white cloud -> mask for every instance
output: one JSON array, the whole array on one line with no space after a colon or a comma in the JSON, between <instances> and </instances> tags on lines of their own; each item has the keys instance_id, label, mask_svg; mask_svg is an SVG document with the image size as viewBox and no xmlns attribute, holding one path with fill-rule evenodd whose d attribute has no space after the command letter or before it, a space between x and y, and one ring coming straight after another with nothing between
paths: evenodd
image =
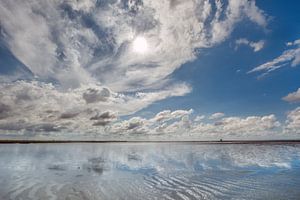
<instances>
[{"instance_id":1,"label":"white cloud","mask_svg":"<svg viewBox=\"0 0 300 200\"><path fill-rule=\"evenodd\" d=\"M1 85L0 96L0 128L3 132L24 134L38 135L42 133L46 134L57 135L57 133L77 133L86 134L87 137L96 135L99 138L120 139L124 138L141 139L169 139L173 140L196 139L237 138L242 138L280 136L284 137L279 130L284 129L284 133L290 131L296 133L300 126L299 108L293 111L288 114L286 124L282 127L275 115L238 117L225 117L224 113L215 113L209 117L212 121L205 122L203 114L191 120L192 110L177 110L173 111L169 110L162 111L150 118L133 117L125 120L121 117L135 112L157 100L157 98L166 98L172 90L168 91L159 91L155 93L150 93L136 94L133 98L129 95L114 92L110 90L109 95L104 95L106 99L102 99L103 95L98 96L104 90L109 89L95 85L90 85L82 86L75 90L59 91L51 84L43 84L36 82L29 82L19 81L13 84L9 84ZM83 96L90 92L98 98L92 98L94 101L87 101Z\"/></svg>"},{"instance_id":2,"label":"white cloud","mask_svg":"<svg viewBox=\"0 0 300 200\"><path fill-rule=\"evenodd\" d=\"M285 128L285 132L290 133L296 134L300 134L300 107L297 107L297 108L288 113L287 116L286 124Z\"/></svg>"},{"instance_id":3,"label":"white cloud","mask_svg":"<svg viewBox=\"0 0 300 200\"><path fill-rule=\"evenodd\" d=\"M72 0L68 0L63 2L67 2L73 9L77 11L81 11L88 12L95 6L96 0L86 0L82 1Z\"/></svg>"},{"instance_id":4,"label":"white cloud","mask_svg":"<svg viewBox=\"0 0 300 200\"><path fill-rule=\"evenodd\" d=\"M218 112L213 114L208 118L211 119L217 119L221 118L225 116L225 114L220 112Z\"/></svg>"},{"instance_id":5,"label":"white cloud","mask_svg":"<svg viewBox=\"0 0 300 200\"><path fill-rule=\"evenodd\" d=\"M280 126L280 124L277 120L275 116L276 115L269 115L265 116L261 116L263 117L257 116L252 116L244 118L234 117L230 117L226 118L221 121L220 120L220 125L223 126L223 130L225 131L238 133L239 132L243 133L252 132L252 133L266 131Z\"/></svg>"},{"instance_id":6,"label":"white cloud","mask_svg":"<svg viewBox=\"0 0 300 200\"><path fill-rule=\"evenodd\" d=\"M289 49L284 51L281 55L271 61L265 63L254 68L247 73L259 72L263 72L266 74L283 67L287 65L292 65L290 66L294 67L300 64L300 40L296 40L296 41L288 43L287 46L291 47Z\"/></svg>"},{"instance_id":7,"label":"white cloud","mask_svg":"<svg viewBox=\"0 0 300 200\"><path fill-rule=\"evenodd\" d=\"M300 88L296 91L291 93L284 97L283 96L283 100L290 102L300 102Z\"/></svg>"},{"instance_id":8,"label":"white cloud","mask_svg":"<svg viewBox=\"0 0 300 200\"><path fill-rule=\"evenodd\" d=\"M196 122L199 122L203 120L204 118L205 120L205 115L200 115L196 116L197 117L193 120Z\"/></svg>"},{"instance_id":9,"label":"white cloud","mask_svg":"<svg viewBox=\"0 0 300 200\"><path fill-rule=\"evenodd\" d=\"M4 130L65 132L72 131L88 133L103 133L112 130L127 130L132 133L136 132L143 133L147 130L151 133L160 131L173 132L192 128L192 123L189 117L193 110L164 111L151 119L136 118L125 121L119 120L120 117L132 114L158 101L174 96L183 96L191 91L191 87L184 83L179 83L172 79L172 73L183 64L196 58L196 50L215 46L226 40L239 22L246 19L265 29L267 22L265 14L256 6L254 1L240 0L231 0L227 2L203 0L199 1L184 1L178 2L165 0L161 1L110 1L98 3L94 0L84 1L66 0L50 1L42 1L34 0L27 2L19 0L15 1L4 0L0 2L0 20L3 38L12 54L32 72L35 81L21 81L13 82L8 80L0 85L0 129ZM137 36L142 36L147 42L148 51L142 54L138 54L132 50L132 43ZM253 46L255 50L260 46Z\"/></svg>"},{"instance_id":10,"label":"white cloud","mask_svg":"<svg viewBox=\"0 0 300 200\"><path fill-rule=\"evenodd\" d=\"M254 52L257 52L261 50L261 48L262 50L265 44L265 42L266 41L262 40L256 42L250 41L249 40L244 38L241 38L235 41L236 45L236 48L241 45L246 45L252 48Z\"/></svg>"},{"instance_id":11,"label":"white cloud","mask_svg":"<svg viewBox=\"0 0 300 200\"><path fill-rule=\"evenodd\" d=\"M160 129L157 129L163 133L169 133L174 134L174 133L178 135L183 137L183 138L188 136L191 128L192 126L192 122L189 118L189 116L183 116L181 119L170 124L166 125Z\"/></svg>"},{"instance_id":12,"label":"white cloud","mask_svg":"<svg viewBox=\"0 0 300 200\"><path fill-rule=\"evenodd\" d=\"M80 88L67 90L60 90L50 83L17 81L13 83L0 84L0 129L7 130L18 130L22 131L26 130L47 131L39 127L47 125L49 131L58 131L63 130L70 131L75 130L82 133L86 132L99 131L93 126L105 125L115 120L118 116L122 116L132 114L141 109L146 107L156 101L164 99L173 96L181 96L189 92L190 88L184 84L171 86L163 90L131 94L132 95L113 92L107 88L97 85L82 85Z\"/></svg>"},{"instance_id":13,"label":"white cloud","mask_svg":"<svg viewBox=\"0 0 300 200\"><path fill-rule=\"evenodd\" d=\"M129 120L124 120L114 124L106 130L112 133L118 133L122 135L139 134L154 136L163 134L162 137L167 140L167 136L164 134L173 133L179 133L180 130L186 132L190 126L190 121L188 116L192 114L193 110L191 109L189 110L177 110L173 111L167 110L157 113L153 118L148 119L137 117L130 118Z\"/></svg>"},{"instance_id":14,"label":"white cloud","mask_svg":"<svg viewBox=\"0 0 300 200\"><path fill-rule=\"evenodd\" d=\"M175 119L181 118L187 115L189 115L194 111L191 109L189 110L178 110L171 112L170 110L166 110L158 113L153 119L155 122L164 122L169 121Z\"/></svg>"},{"instance_id":15,"label":"white cloud","mask_svg":"<svg viewBox=\"0 0 300 200\"><path fill-rule=\"evenodd\" d=\"M148 120L138 117L133 117L128 120L124 120L114 124L112 126L108 127L107 131L112 134L116 134L128 136L132 135L133 136L137 134L144 135L150 134L150 131L148 126L149 124Z\"/></svg>"},{"instance_id":16,"label":"white cloud","mask_svg":"<svg viewBox=\"0 0 300 200\"><path fill-rule=\"evenodd\" d=\"M258 137L267 136L272 134L276 135L277 131L275 129L280 127L280 123L279 123L274 115L269 115L265 116L250 116L245 118L235 117L227 117L220 120L214 123L197 123L193 125L192 132L198 134L203 137L204 136L208 138L224 138L228 137L239 138L245 138Z\"/></svg>"},{"instance_id":17,"label":"white cloud","mask_svg":"<svg viewBox=\"0 0 300 200\"><path fill-rule=\"evenodd\" d=\"M190 120L191 111L184 110L180 110L177 112L186 113L179 118L176 116L169 118L171 113L175 113L178 111L171 111L167 110L159 113L152 118L147 119L136 117L116 123L107 129L108 132L129 136L138 134L150 138L169 139L173 140L196 139L204 139L233 138L266 138L271 136L284 136L280 131L281 125L274 115L258 116L249 116L244 118L238 117L227 117L215 122L204 122L196 120ZM167 121L163 121L162 119L167 119Z\"/></svg>"},{"instance_id":18,"label":"white cloud","mask_svg":"<svg viewBox=\"0 0 300 200\"><path fill-rule=\"evenodd\" d=\"M300 45L300 39L296 40L292 42L287 42L286 44L287 46Z\"/></svg>"},{"instance_id":19,"label":"white cloud","mask_svg":"<svg viewBox=\"0 0 300 200\"><path fill-rule=\"evenodd\" d=\"M82 84L92 83L99 81L116 92L139 90L143 88L150 88L159 81L167 80L169 75L184 63L195 58L194 49L199 48L204 48L213 46L225 40L230 34L237 23L246 18L263 27L267 24L264 13L256 7L255 2L242 0L230 1L226 4L219 1L211 2L207 0L199 1L186 1L178 3L171 3L167 1L145 1L141 3L137 1L124 2L120 1L106 2L99 6L94 0L86 1L32 1L28 3L23 1L13 2L5 0L0 5L0 22L7 36L6 41L13 54L37 76L43 79L52 79L56 80L65 87L78 87ZM134 38L141 35L149 42L150 52L142 56L130 50L130 46Z\"/></svg>"}]
</instances>

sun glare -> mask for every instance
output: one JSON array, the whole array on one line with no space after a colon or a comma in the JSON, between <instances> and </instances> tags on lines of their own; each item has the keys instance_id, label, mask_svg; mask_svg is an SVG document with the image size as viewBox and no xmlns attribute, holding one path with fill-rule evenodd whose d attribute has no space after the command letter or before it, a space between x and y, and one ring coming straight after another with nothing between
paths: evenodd
<instances>
[{"instance_id":1,"label":"sun glare","mask_svg":"<svg viewBox=\"0 0 300 200\"><path fill-rule=\"evenodd\" d=\"M135 39L133 42L133 51L137 53L143 54L144 53L148 50L148 46L147 41L144 37L140 37L140 36L136 38Z\"/></svg>"}]
</instances>

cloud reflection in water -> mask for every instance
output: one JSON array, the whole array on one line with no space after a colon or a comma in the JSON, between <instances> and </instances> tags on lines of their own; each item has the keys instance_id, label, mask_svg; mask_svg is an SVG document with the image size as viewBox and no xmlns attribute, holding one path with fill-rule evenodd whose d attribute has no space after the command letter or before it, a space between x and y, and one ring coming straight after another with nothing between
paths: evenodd
<instances>
[{"instance_id":1,"label":"cloud reflection in water","mask_svg":"<svg viewBox=\"0 0 300 200\"><path fill-rule=\"evenodd\" d=\"M297 199L300 195L297 189L300 185L300 146L270 145L201 145L184 143L170 144L165 143L157 144L144 143L118 144L58 144L0 145L0 195L1 199L144 199L236 199L240 198L247 199L275 198Z\"/></svg>"}]
</instances>

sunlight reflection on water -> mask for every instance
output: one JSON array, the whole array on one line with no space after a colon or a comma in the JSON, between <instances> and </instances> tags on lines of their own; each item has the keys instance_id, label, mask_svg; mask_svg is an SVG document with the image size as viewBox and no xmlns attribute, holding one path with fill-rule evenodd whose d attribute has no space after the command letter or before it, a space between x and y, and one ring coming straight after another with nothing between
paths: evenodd
<instances>
[{"instance_id":1,"label":"sunlight reflection on water","mask_svg":"<svg viewBox=\"0 0 300 200\"><path fill-rule=\"evenodd\" d=\"M183 143L129 143L123 144L113 143L105 144L0 144L0 199L258 199L300 199L300 145L203 145Z\"/></svg>"}]
</instances>

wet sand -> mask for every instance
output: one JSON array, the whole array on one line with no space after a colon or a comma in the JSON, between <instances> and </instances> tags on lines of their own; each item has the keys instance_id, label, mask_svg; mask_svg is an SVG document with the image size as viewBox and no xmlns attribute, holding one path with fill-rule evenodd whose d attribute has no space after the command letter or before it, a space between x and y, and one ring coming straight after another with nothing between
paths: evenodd
<instances>
[{"instance_id":1,"label":"wet sand","mask_svg":"<svg viewBox=\"0 0 300 200\"><path fill-rule=\"evenodd\" d=\"M17 200L32 199L83 200L98 200L103 199L112 200L167 199L165 200L210 199L214 200L221 199L299 199L300 193L300 144L294 143L281 144L277 143L239 144L233 144L219 145L219 143L206 144L202 142L138 142L132 143L128 142L76 143L50 143L0 144L0 199L13 199Z\"/></svg>"}]
</instances>

